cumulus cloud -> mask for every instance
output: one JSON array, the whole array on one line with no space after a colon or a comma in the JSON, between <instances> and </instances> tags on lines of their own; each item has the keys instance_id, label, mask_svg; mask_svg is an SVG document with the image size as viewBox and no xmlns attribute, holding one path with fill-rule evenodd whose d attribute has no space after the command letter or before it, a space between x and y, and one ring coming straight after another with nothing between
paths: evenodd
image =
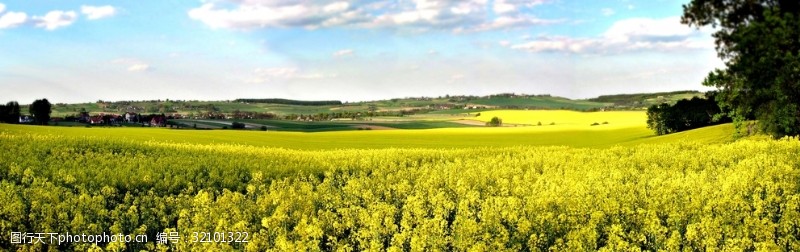
<instances>
[{"instance_id":1,"label":"cumulus cloud","mask_svg":"<svg viewBox=\"0 0 800 252\"><path fill-rule=\"evenodd\" d=\"M276 1L268 0L222 0L205 3L188 11L188 16L203 23L212 28L241 29L276 28L298 28L313 29L331 27L408 29L413 30L445 30L462 31L483 30L516 26L529 26L545 24L547 23L521 11L545 3L546 0L416 0L409 1L395 0L376 0L357 2L330 0L310 1L286 0Z\"/></svg>"},{"instance_id":2,"label":"cumulus cloud","mask_svg":"<svg viewBox=\"0 0 800 252\"><path fill-rule=\"evenodd\" d=\"M560 36L542 36L527 42L509 45L509 48L531 52L558 52L581 53L615 53L627 51L646 50L681 50L707 48L713 47L713 43L708 39L707 32L695 30L680 23L678 17L671 17L662 19L634 18L617 21L599 37L591 38L575 38Z\"/></svg>"},{"instance_id":3,"label":"cumulus cloud","mask_svg":"<svg viewBox=\"0 0 800 252\"><path fill-rule=\"evenodd\" d=\"M89 6L85 5L81 7L81 13L85 15L87 19L91 20L95 20L114 16L117 11L115 7L109 5L103 6Z\"/></svg>"},{"instance_id":4,"label":"cumulus cloud","mask_svg":"<svg viewBox=\"0 0 800 252\"><path fill-rule=\"evenodd\" d=\"M272 68L257 68L253 71L253 75L251 78L245 79L245 83L257 84L270 82L276 80L307 80L331 78L337 77L336 74L308 73L301 72L298 68L290 67L276 67Z\"/></svg>"},{"instance_id":5,"label":"cumulus cloud","mask_svg":"<svg viewBox=\"0 0 800 252\"><path fill-rule=\"evenodd\" d=\"M0 29L14 28L25 23L28 19L27 14L22 12L9 12L4 14L2 13L6 10L6 6L4 4L0 3L0 18Z\"/></svg>"},{"instance_id":6,"label":"cumulus cloud","mask_svg":"<svg viewBox=\"0 0 800 252\"><path fill-rule=\"evenodd\" d=\"M355 54L354 50L350 49L345 49L334 52L333 55L335 57L340 57L351 56Z\"/></svg>"},{"instance_id":7,"label":"cumulus cloud","mask_svg":"<svg viewBox=\"0 0 800 252\"><path fill-rule=\"evenodd\" d=\"M28 19L28 17L26 13L18 12L9 12L2 14L0 17L0 29L13 28L21 25L26 23Z\"/></svg>"},{"instance_id":8,"label":"cumulus cloud","mask_svg":"<svg viewBox=\"0 0 800 252\"><path fill-rule=\"evenodd\" d=\"M66 11L56 10L48 12L45 16L34 16L33 21L35 22L35 26L49 30L54 30L62 27L69 26L77 20L77 16L76 12L72 11Z\"/></svg>"}]
</instances>

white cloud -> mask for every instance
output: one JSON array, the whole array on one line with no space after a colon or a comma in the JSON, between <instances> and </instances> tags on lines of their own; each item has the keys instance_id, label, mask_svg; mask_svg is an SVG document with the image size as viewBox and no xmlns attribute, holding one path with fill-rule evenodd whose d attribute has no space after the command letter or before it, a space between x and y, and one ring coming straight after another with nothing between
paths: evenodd
<instances>
[{"instance_id":1,"label":"white cloud","mask_svg":"<svg viewBox=\"0 0 800 252\"><path fill-rule=\"evenodd\" d=\"M81 13L85 15L87 19L92 20L100 19L114 16L117 12L116 8L112 6L108 5L104 6L89 6L85 5L81 7Z\"/></svg>"},{"instance_id":2,"label":"white cloud","mask_svg":"<svg viewBox=\"0 0 800 252\"><path fill-rule=\"evenodd\" d=\"M350 1L323 0L315 1L285 0L235 0L233 5L223 4L218 1L207 1L200 6L189 10L188 17L201 22L214 29L242 29L296 28L315 29L329 27L346 27L364 29L382 28L393 29L405 29L413 31L442 30L473 31L479 27L483 30L516 26L529 26L547 24L521 11L549 1L543 0L498 0L494 1L482 0L416 0L408 1L388 0ZM493 10L496 15L490 15Z\"/></svg>"},{"instance_id":3,"label":"white cloud","mask_svg":"<svg viewBox=\"0 0 800 252\"><path fill-rule=\"evenodd\" d=\"M131 65L127 68L128 71L133 72L143 72L148 71L151 69L150 65L142 63L139 63Z\"/></svg>"},{"instance_id":4,"label":"white cloud","mask_svg":"<svg viewBox=\"0 0 800 252\"><path fill-rule=\"evenodd\" d=\"M600 10L602 11L601 12L603 16L611 16L615 14L615 11L613 9L609 8L604 8Z\"/></svg>"},{"instance_id":5,"label":"white cloud","mask_svg":"<svg viewBox=\"0 0 800 252\"><path fill-rule=\"evenodd\" d=\"M545 36L534 39L532 41L511 45L509 48L531 52L558 52L581 53L617 53L626 51L647 50L682 50L708 48L712 48L713 44L707 31L697 31L680 23L678 17L671 17L662 19L634 18L617 21L599 37L591 38L576 38L553 36Z\"/></svg>"},{"instance_id":6,"label":"white cloud","mask_svg":"<svg viewBox=\"0 0 800 252\"><path fill-rule=\"evenodd\" d=\"M544 37L528 42L511 46L512 49L522 50L530 52L567 52L578 53L582 52L587 48L592 47L596 42L591 40L581 39L572 39L565 37Z\"/></svg>"},{"instance_id":7,"label":"white cloud","mask_svg":"<svg viewBox=\"0 0 800 252\"><path fill-rule=\"evenodd\" d=\"M521 15L515 16L501 16L496 18L490 22L482 24L474 29L474 31L481 31L503 29L509 28L524 27L553 24L563 22L563 20L548 20L525 16Z\"/></svg>"},{"instance_id":8,"label":"white cloud","mask_svg":"<svg viewBox=\"0 0 800 252\"><path fill-rule=\"evenodd\" d=\"M292 3L288 1L283 1L291 3L282 5L258 4L250 4L244 2L235 9L228 9L220 8L213 3L207 3L197 8L191 9L188 13L190 18L201 21L211 28L249 29L258 28L293 27L299 27L313 29L325 25L337 25L346 24L358 19L360 15L355 12L345 12L349 5L345 2L337 2L326 5L315 5L304 3Z\"/></svg>"},{"instance_id":9,"label":"white cloud","mask_svg":"<svg viewBox=\"0 0 800 252\"><path fill-rule=\"evenodd\" d=\"M420 10L416 10L408 11L400 13L390 16L390 20L397 24L401 24L399 25L418 22L433 22L436 17L440 12L434 9L422 9Z\"/></svg>"},{"instance_id":10,"label":"white cloud","mask_svg":"<svg viewBox=\"0 0 800 252\"><path fill-rule=\"evenodd\" d=\"M516 6L507 2L503 0L495 0L493 7L494 12L499 14L511 12L516 11Z\"/></svg>"},{"instance_id":11,"label":"white cloud","mask_svg":"<svg viewBox=\"0 0 800 252\"><path fill-rule=\"evenodd\" d=\"M346 10L350 7L349 3L343 1L341 2L337 2L331 3L327 5L323 8L324 11L329 13L334 12L341 12Z\"/></svg>"},{"instance_id":12,"label":"white cloud","mask_svg":"<svg viewBox=\"0 0 800 252\"><path fill-rule=\"evenodd\" d=\"M638 18L633 18L621 20L614 23L603 35L606 38L613 41L620 41L624 42L641 39L643 40L656 39L668 39L672 38L677 39L688 36L696 32L696 31L688 26L681 24L679 17L671 17L662 19Z\"/></svg>"},{"instance_id":13,"label":"white cloud","mask_svg":"<svg viewBox=\"0 0 800 252\"><path fill-rule=\"evenodd\" d=\"M151 71L152 67L147 63L138 59L132 58L119 58L111 61L112 64L123 65L127 71L132 72L142 72Z\"/></svg>"},{"instance_id":14,"label":"white cloud","mask_svg":"<svg viewBox=\"0 0 800 252\"><path fill-rule=\"evenodd\" d=\"M493 6L493 11L498 14L511 13L519 11L522 8L530 8L549 2L549 0L495 0Z\"/></svg>"},{"instance_id":15,"label":"white cloud","mask_svg":"<svg viewBox=\"0 0 800 252\"><path fill-rule=\"evenodd\" d=\"M64 11L56 10L48 12L45 16L34 16L33 18L36 27L44 28L47 30L54 30L62 27L69 26L77 20L77 16L76 12L72 11Z\"/></svg>"},{"instance_id":16,"label":"white cloud","mask_svg":"<svg viewBox=\"0 0 800 252\"><path fill-rule=\"evenodd\" d=\"M354 50L350 49L345 49L337 51L332 54L335 57L340 57L351 56L355 54Z\"/></svg>"},{"instance_id":17,"label":"white cloud","mask_svg":"<svg viewBox=\"0 0 800 252\"><path fill-rule=\"evenodd\" d=\"M258 68L253 71L253 77L244 80L245 83L257 84L270 82L274 80L309 80L331 78L337 78L336 74L308 73L302 73L298 68L290 67L276 67L272 68Z\"/></svg>"},{"instance_id":18,"label":"white cloud","mask_svg":"<svg viewBox=\"0 0 800 252\"><path fill-rule=\"evenodd\" d=\"M28 18L27 14L26 13L18 12L8 12L0 16L0 29L13 28L23 24L27 22Z\"/></svg>"},{"instance_id":19,"label":"white cloud","mask_svg":"<svg viewBox=\"0 0 800 252\"><path fill-rule=\"evenodd\" d=\"M1 3L0 4L0 13L4 12L5 10L5 5Z\"/></svg>"}]
</instances>

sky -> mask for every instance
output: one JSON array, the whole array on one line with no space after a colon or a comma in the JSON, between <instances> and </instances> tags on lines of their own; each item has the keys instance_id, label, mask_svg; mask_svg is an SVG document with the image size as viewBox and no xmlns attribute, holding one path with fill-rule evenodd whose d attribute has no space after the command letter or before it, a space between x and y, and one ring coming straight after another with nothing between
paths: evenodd
<instances>
[{"instance_id":1,"label":"sky","mask_svg":"<svg viewBox=\"0 0 800 252\"><path fill-rule=\"evenodd\" d=\"M26 105L35 99L46 98L53 103L166 99L195 100L226 100L240 98L282 98L306 100L362 101L408 97L456 95L486 95L499 93L544 94L580 99L610 94L684 90L710 90L700 84L709 71L724 65L717 59L710 28L697 29L679 23L685 1L662 0L608 0L598 1L554 0L194 0L175 1L29 0L0 0L0 102L15 100Z\"/></svg>"}]
</instances>

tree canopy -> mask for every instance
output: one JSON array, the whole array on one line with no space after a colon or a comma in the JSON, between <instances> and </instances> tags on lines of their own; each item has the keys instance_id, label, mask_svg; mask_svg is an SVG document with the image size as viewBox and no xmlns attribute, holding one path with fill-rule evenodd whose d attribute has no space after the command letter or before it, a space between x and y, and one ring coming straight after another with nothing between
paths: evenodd
<instances>
[{"instance_id":1,"label":"tree canopy","mask_svg":"<svg viewBox=\"0 0 800 252\"><path fill-rule=\"evenodd\" d=\"M503 123L501 118L494 116L496 117L491 118L491 120L485 124L488 126L495 127L503 126L502 125Z\"/></svg>"},{"instance_id":2,"label":"tree canopy","mask_svg":"<svg viewBox=\"0 0 800 252\"><path fill-rule=\"evenodd\" d=\"M30 114L34 116L34 121L36 124L45 125L49 122L50 118L51 110L51 103L46 99L39 99L41 100L36 100L30 105L29 110Z\"/></svg>"},{"instance_id":3,"label":"tree canopy","mask_svg":"<svg viewBox=\"0 0 800 252\"><path fill-rule=\"evenodd\" d=\"M714 34L718 55L725 63L727 69L718 69L710 73L702 84L718 88L720 92L716 102L740 125L744 120L756 119L762 130L776 137L800 134L800 0L693 0L684 7L682 22L694 27L711 26L717 29Z\"/></svg>"},{"instance_id":4,"label":"tree canopy","mask_svg":"<svg viewBox=\"0 0 800 252\"><path fill-rule=\"evenodd\" d=\"M654 130L657 135L661 135L693 129L723 123L730 122L730 118L723 116L714 117L722 112L718 105L714 100L716 92L710 92L706 94L707 99L695 97L691 99L683 99L672 105L665 103L658 105L653 105L647 109L647 115L648 117L647 122L648 128Z\"/></svg>"},{"instance_id":5,"label":"tree canopy","mask_svg":"<svg viewBox=\"0 0 800 252\"><path fill-rule=\"evenodd\" d=\"M10 101L12 102L9 102L5 105L0 105L0 122L9 123L18 123L21 113L19 104L15 101Z\"/></svg>"}]
</instances>

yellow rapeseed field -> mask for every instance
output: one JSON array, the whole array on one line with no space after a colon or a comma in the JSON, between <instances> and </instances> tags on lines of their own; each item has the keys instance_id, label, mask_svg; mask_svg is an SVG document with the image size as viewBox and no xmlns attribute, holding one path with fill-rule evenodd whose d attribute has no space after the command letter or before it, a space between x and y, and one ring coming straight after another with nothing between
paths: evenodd
<instances>
[{"instance_id":1,"label":"yellow rapeseed field","mask_svg":"<svg viewBox=\"0 0 800 252\"><path fill-rule=\"evenodd\" d=\"M302 150L259 146L248 142L225 141L234 136L253 136L259 132L189 131L133 129L64 129L22 126L0 128L0 234L0 248L27 251L50 250L85 250L270 251L450 251L591 251L682 251L800 251L800 140L747 139L728 143L714 143L691 141L700 132L724 133L726 124L664 139L645 136L634 140L654 143L602 148L580 148L561 146L476 146L462 145L447 148L389 147L378 149L348 148ZM150 242L140 243L117 242L48 244L18 244L8 234L15 232L46 233L146 235ZM312 141L317 135L328 141L326 134L287 134L305 139L307 145L325 144ZM522 142L531 131L509 128L499 132L520 132L510 135ZM156 236L177 233L178 241L156 244ZM170 139L148 139L135 134L151 134ZM188 139L210 133L215 133L199 142ZM391 138L371 131L369 137L384 136L378 143ZM198 234L209 237L210 242L198 242ZM407 141L406 145L423 144L422 140ZM262 134L260 141L277 138ZM433 138L437 131L421 131ZM110 132L129 134L109 137Z\"/></svg>"},{"instance_id":2,"label":"yellow rapeseed field","mask_svg":"<svg viewBox=\"0 0 800 252\"><path fill-rule=\"evenodd\" d=\"M494 117L502 119L504 124L512 124L531 125L538 126L541 122L541 129L555 131L570 129L598 130L632 128L645 128L647 117L645 111L614 111L584 112L561 110L495 110L490 111L481 112L477 119L481 121L488 122ZM595 122L599 125L592 126Z\"/></svg>"}]
</instances>

